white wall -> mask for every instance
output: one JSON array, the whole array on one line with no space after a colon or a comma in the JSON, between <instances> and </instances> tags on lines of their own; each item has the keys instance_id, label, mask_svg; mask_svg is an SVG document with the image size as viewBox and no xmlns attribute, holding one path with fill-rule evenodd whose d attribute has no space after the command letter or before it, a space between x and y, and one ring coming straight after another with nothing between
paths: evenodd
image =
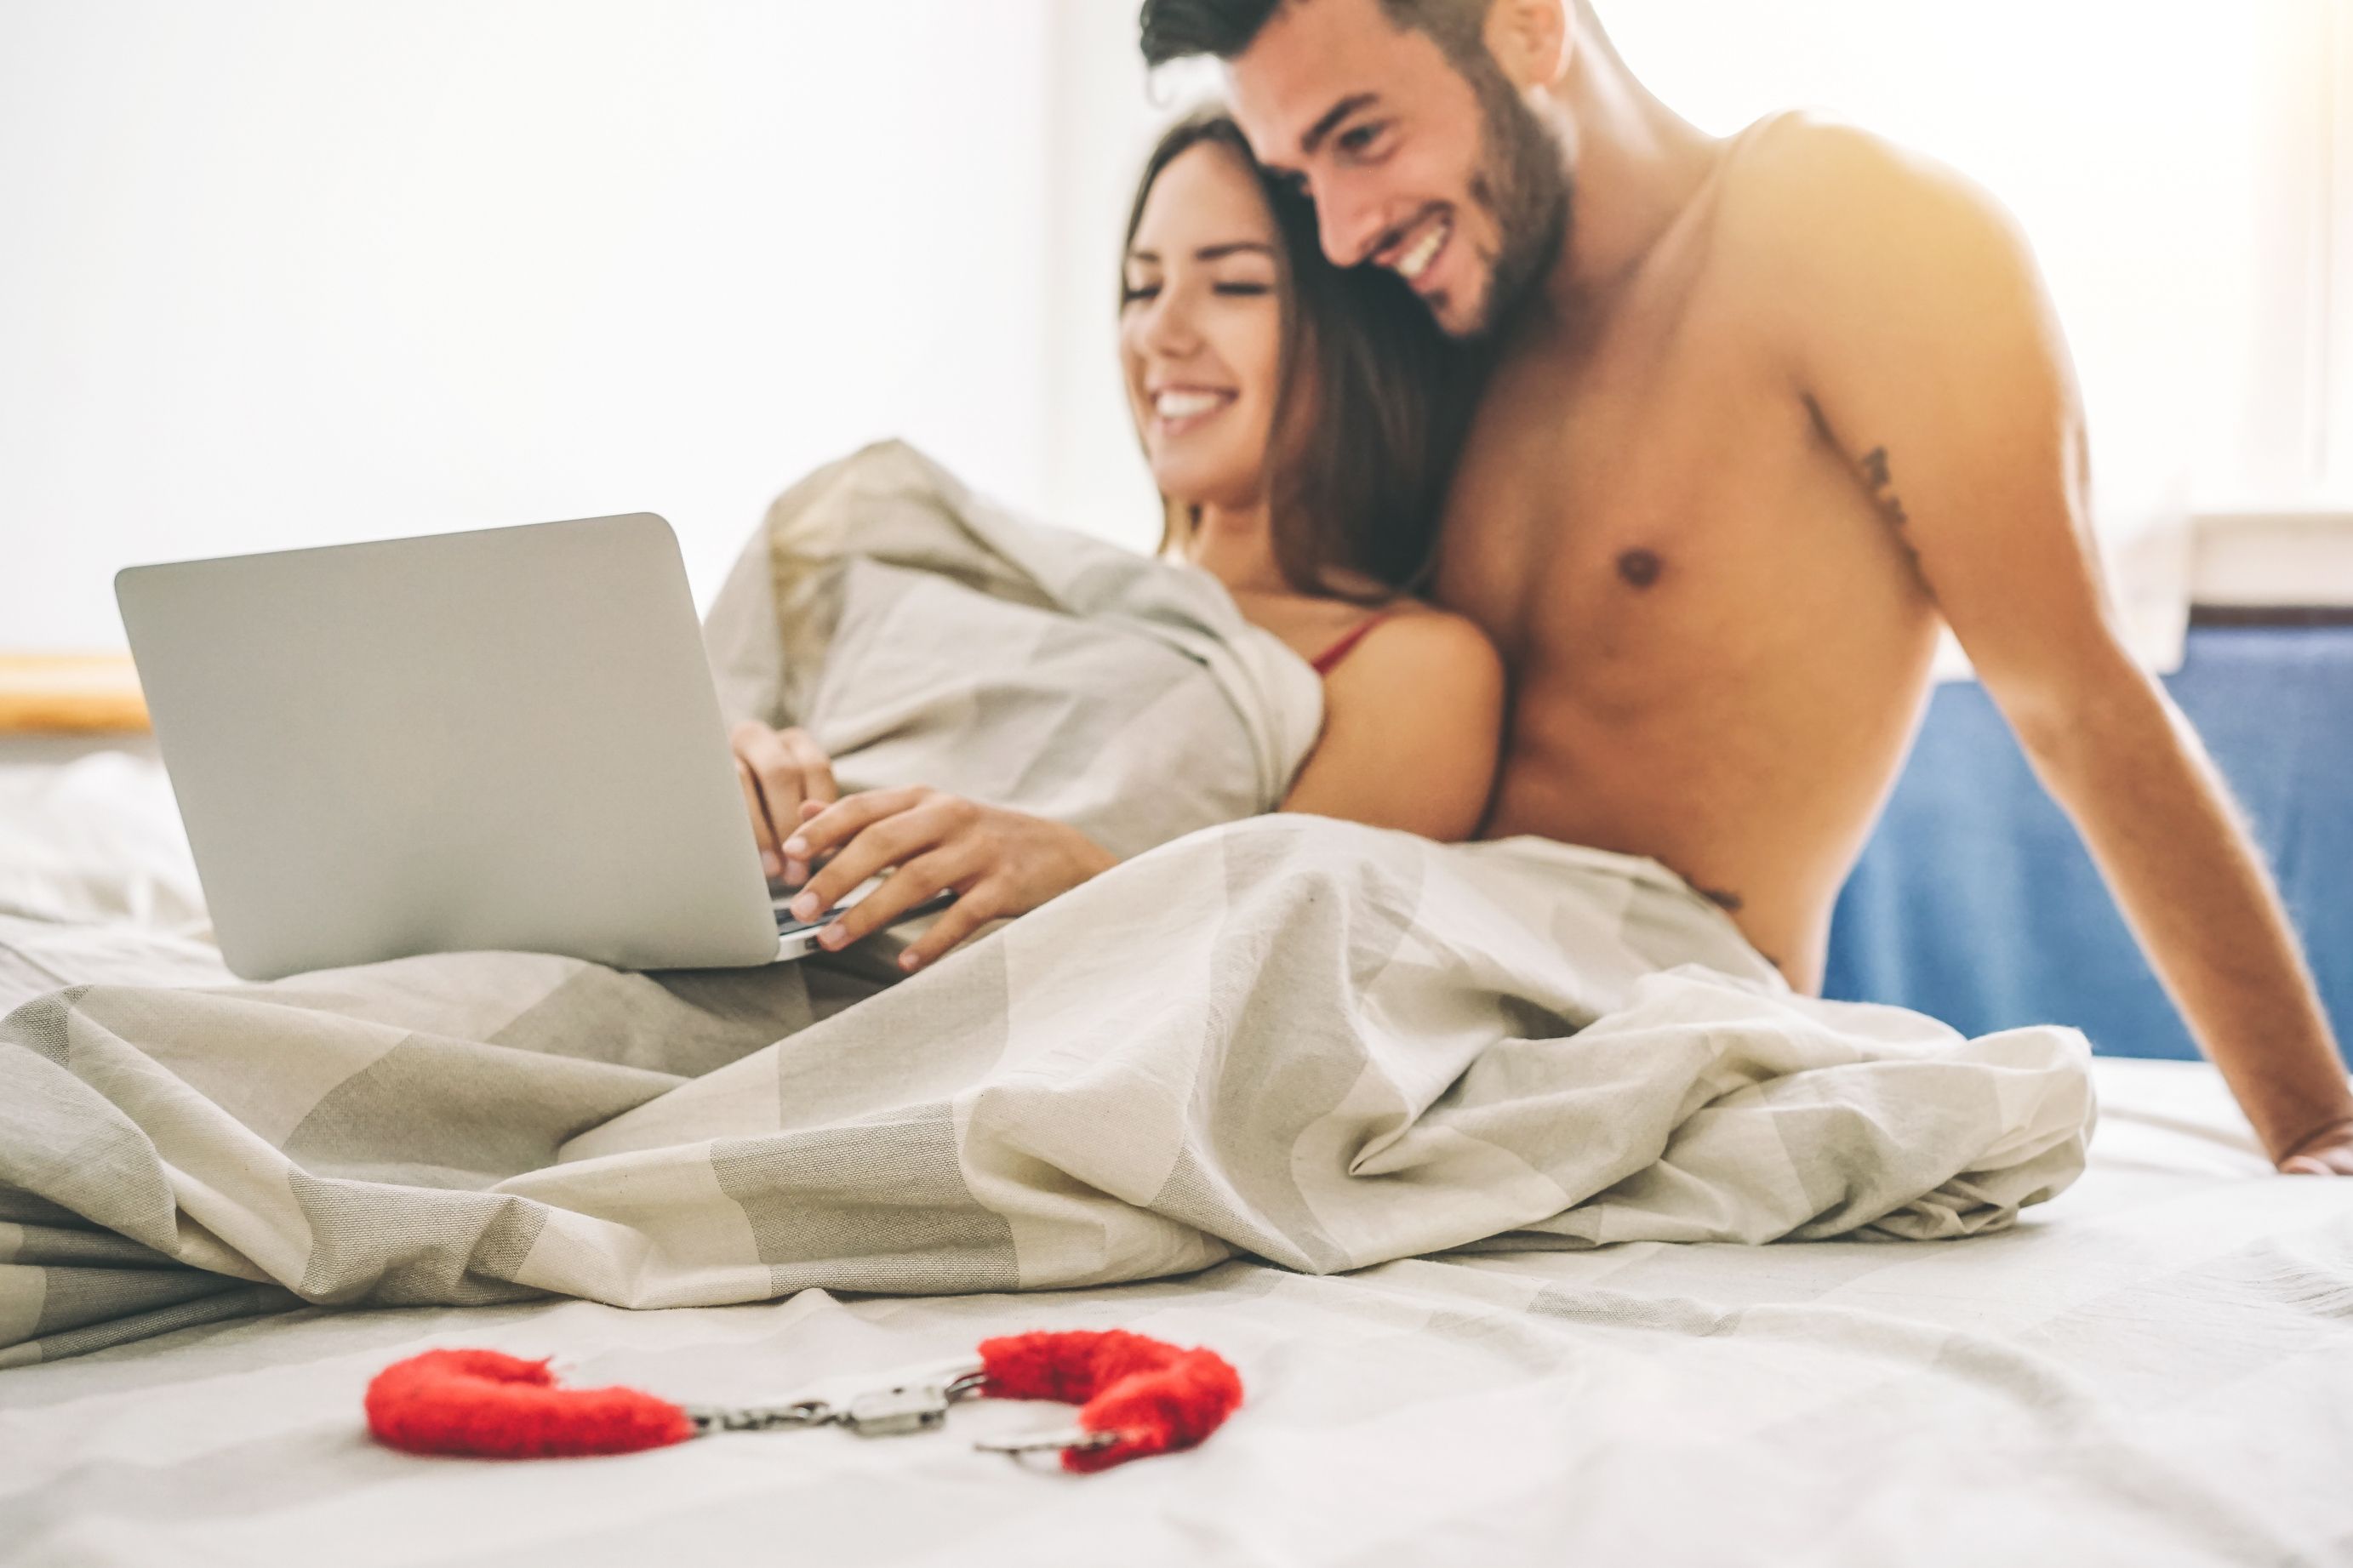
<instances>
[{"instance_id":1,"label":"white wall","mask_svg":"<svg viewBox=\"0 0 2353 1568\"><path fill-rule=\"evenodd\" d=\"M132 562L648 508L671 518L706 595L770 496L809 467L877 435L905 434L1015 504L1141 547L1158 521L1114 373L1116 245L1139 162L1155 130L1219 79L1214 66L1144 78L1124 0L0 0L0 650L119 647L109 578ZM1719 132L1789 103L1822 105L1961 164L2018 211L2043 258L2084 368L2110 520L2130 525L2172 503L2294 500L2335 423L2338 486L2353 482L2353 283L2316 331L2327 205L2301 195L2325 166L2326 58L2337 59L2337 272L2353 247L2353 0L2270 0L2242 11L2191 0L1978 0L1965 7L1907 0L1601 0L1622 47L1671 102Z\"/></svg>"},{"instance_id":2,"label":"white wall","mask_svg":"<svg viewBox=\"0 0 2353 1568\"><path fill-rule=\"evenodd\" d=\"M110 575L133 562L649 508L677 525L698 590L708 593L773 492L818 462L881 434L906 433L983 485L1029 505L1045 500L1047 457L1046 0L864 0L859 5L715 0L0 0L0 650L119 647Z\"/></svg>"},{"instance_id":3,"label":"white wall","mask_svg":"<svg viewBox=\"0 0 2353 1568\"><path fill-rule=\"evenodd\" d=\"M2327 493L2353 498L2353 0L2335 0L2324 44L2323 58L2329 63L2326 94L2330 135L2327 166L2335 186L2323 222L2327 225L2320 267L2334 284L2330 300L2330 347L2323 418L2327 446Z\"/></svg>"},{"instance_id":4,"label":"white wall","mask_svg":"<svg viewBox=\"0 0 2353 1568\"><path fill-rule=\"evenodd\" d=\"M1853 121L1957 165L1991 188L2026 227L2057 300L2082 376L2093 429L2099 521L2114 552L2128 628L2145 657L2162 664L2176 655L2188 584L2189 511L2323 503L2353 492L2353 0L2277 0L2229 9L2195 0L1977 0L1965 6L1915 0L1600 0L1600 12L1635 70L1672 105L1709 131L1728 135L1773 110L1806 105ZM1145 104L1127 4L1064 0L1055 20L1060 256L1112 244L1142 147L1173 109L1217 81L1216 72L1156 82L1160 102ZM1109 321L1060 310L1049 318L1060 351L1049 494L1061 511L1097 520L1150 514L1149 491L1117 407ZM2340 187L2331 250L2325 185L2333 168ZM1092 304L1093 272L1075 295Z\"/></svg>"},{"instance_id":5,"label":"white wall","mask_svg":"<svg viewBox=\"0 0 2353 1568\"><path fill-rule=\"evenodd\" d=\"M1050 384L1049 463L1045 506L1057 519L1145 550L1157 543L1161 524L1159 503L1139 451L1117 365L1117 294L1124 229L1144 160L1164 127L1223 84L1215 62L1182 62L1147 77L1137 46L1134 5L1100 0L1053 0L1050 47L1053 298L1048 319Z\"/></svg>"},{"instance_id":6,"label":"white wall","mask_svg":"<svg viewBox=\"0 0 2353 1568\"><path fill-rule=\"evenodd\" d=\"M2274 0L2227 8L2196 0L1974 0L1968 5L1853 0L1760 5L1753 0L1600 0L1601 14L1634 69L1672 104L1710 131L1726 134L1775 108L1820 107L1957 165L1991 188L2021 221L2050 281L2082 374L2112 527L2166 501L2229 505L2308 500L2321 479L2313 458L2321 411L2306 385L2316 316L2317 174L2326 152L2317 100L2331 16L2343 0Z\"/></svg>"}]
</instances>

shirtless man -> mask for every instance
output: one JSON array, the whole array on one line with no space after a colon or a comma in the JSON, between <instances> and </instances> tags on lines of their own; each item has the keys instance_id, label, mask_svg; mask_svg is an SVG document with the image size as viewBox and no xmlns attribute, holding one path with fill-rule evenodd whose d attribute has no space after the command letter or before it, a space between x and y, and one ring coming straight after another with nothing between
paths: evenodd
<instances>
[{"instance_id":1,"label":"shirtless man","mask_svg":"<svg viewBox=\"0 0 2353 1568\"><path fill-rule=\"evenodd\" d=\"M2284 910L2210 760L2169 699L2119 646L2089 529L2083 423L2063 342L2023 239L1989 197L1953 174L1848 127L1788 115L1719 142L1677 117L1630 76L1585 0L1145 0L1145 58L1222 57L1237 116L1262 163L1293 175L1314 201L1330 258L1398 271L1451 334L1491 340L1495 363L1444 518L1438 597L1482 624L1515 671L1509 738L1487 834L1531 833L1658 858L1718 902L1799 989L1820 987L1833 903L1896 776L1924 709L1938 628L1949 623L2046 784L2073 817L2158 970L2283 1171L2353 1175L2353 1095Z\"/></svg>"}]
</instances>

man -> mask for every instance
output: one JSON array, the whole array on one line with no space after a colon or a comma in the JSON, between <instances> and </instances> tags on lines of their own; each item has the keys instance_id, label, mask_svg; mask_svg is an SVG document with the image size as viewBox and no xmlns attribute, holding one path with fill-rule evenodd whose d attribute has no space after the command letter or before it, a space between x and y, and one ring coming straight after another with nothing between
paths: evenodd
<instances>
[{"instance_id":1,"label":"man","mask_svg":"<svg viewBox=\"0 0 2353 1568\"><path fill-rule=\"evenodd\" d=\"M2353 1097L2284 910L2216 773L2177 709L2119 646L2088 527L2083 425L2063 342L2025 245L1991 200L1955 175L1850 128L1788 115L1717 142L1674 115L1631 77L1585 0L1145 0L1145 58L1223 58L1236 114L1259 156L1312 196L1330 258L1398 271L1453 335L1490 339L1494 363L1443 521L1438 597L1483 624L1516 673L1505 761L1486 832L1540 835L1658 858L1720 904L1798 987L1820 987L1832 904L1899 770L1924 706L1939 626L1949 623L2052 793L2071 814L2159 973L2284 1171L2353 1175Z\"/></svg>"}]
</instances>

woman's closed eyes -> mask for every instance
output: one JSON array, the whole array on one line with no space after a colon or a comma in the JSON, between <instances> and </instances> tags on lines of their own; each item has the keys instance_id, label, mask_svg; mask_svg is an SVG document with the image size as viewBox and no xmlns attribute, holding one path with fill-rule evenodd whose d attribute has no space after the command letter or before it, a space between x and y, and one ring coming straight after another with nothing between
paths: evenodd
<instances>
[{"instance_id":1,"label":"woman's closed eyes","mask_svg":"<svg viewBox=\"0 0 2353 1568\"><path fill-rule=\"evenodd\" d=\"M1216 295L1236 298L1250 298L1267 296L1273 292L1274 286L1271 283L1234 281L1212 284L1211 292ZM1155 299L1161 293L1161 284L1156 281L1148 284L1130 285L1122 295L1123 304Z\"/></svg>"}]
</instances>

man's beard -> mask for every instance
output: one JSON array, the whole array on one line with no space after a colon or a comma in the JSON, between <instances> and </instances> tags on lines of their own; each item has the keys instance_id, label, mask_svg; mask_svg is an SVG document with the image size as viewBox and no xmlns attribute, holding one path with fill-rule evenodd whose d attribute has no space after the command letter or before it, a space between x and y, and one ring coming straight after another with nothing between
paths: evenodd
<instances>
[{"instance_id":1,"label":"man's beard","mask_svg":"<svg viewBox=\"0 0 2353 1568\"><path fill-rule=\"evenodd\" d=\"M1572 219L1573 190L1559 142L1482 49L1472 58L1460 63L1482 108L1481 165L1469 188L1472 200L1489 214L1496 226L1498 249L1489 263L1487 289L1477 320L1453 332L1460 338L1488 336L1532 294L1561 253Z\"/></svg>"}]
</instances>

